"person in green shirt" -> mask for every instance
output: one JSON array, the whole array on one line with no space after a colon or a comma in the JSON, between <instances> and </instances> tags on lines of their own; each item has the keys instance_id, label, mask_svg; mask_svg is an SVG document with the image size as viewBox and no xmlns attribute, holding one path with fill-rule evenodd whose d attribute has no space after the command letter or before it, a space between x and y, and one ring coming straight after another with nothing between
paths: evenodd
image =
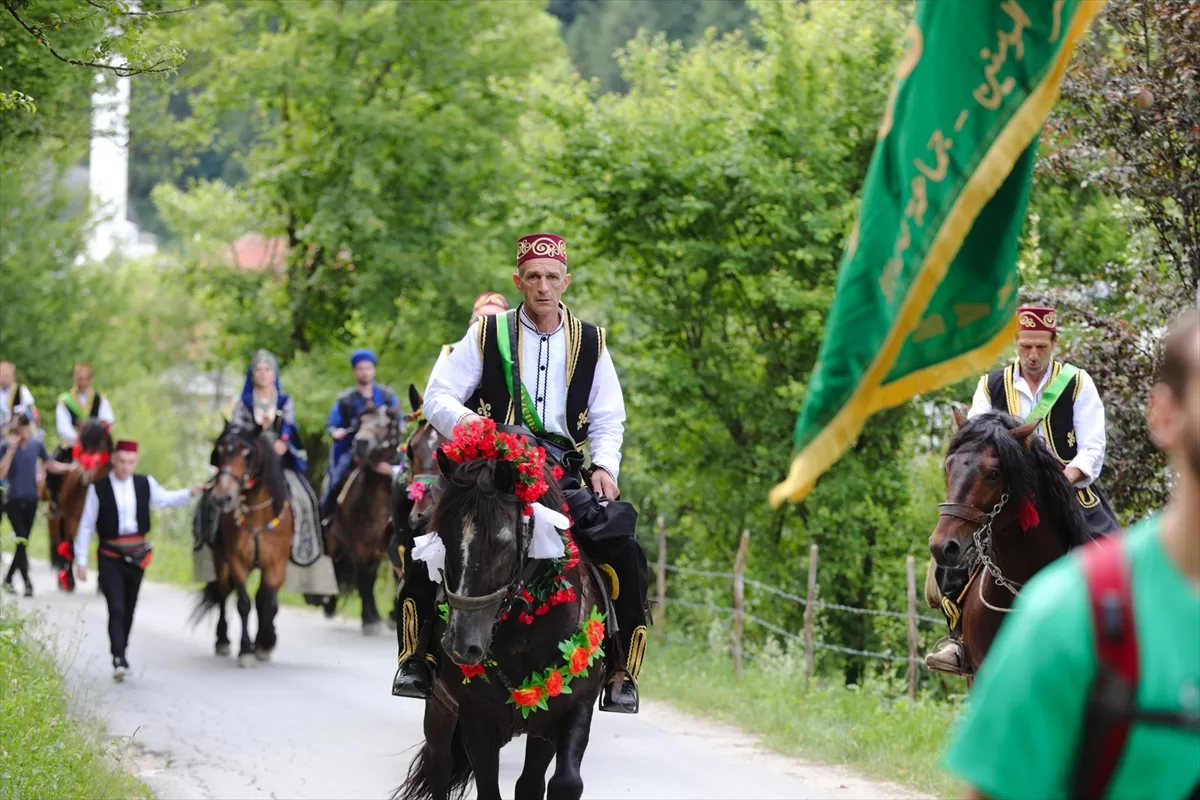
<instances>
[{"instance_id":1,"label":"person in green shirt","mask_svg":"<svg viewBox=\"0 0 1200 800\"><path fill-rule=\"evenodd\" d=\"M1072 553L1042 572L1024 588L980 671L962 720L955 730L945 758L945 767L968 783L972 798L1049 800L1070 797L1091 686L1097 670L1091 607L1079 556ZM1162 371L1149 399L1148 426L1153 443L1166 453L1178 478L1166 509L1125 533L1140 668L1136 707L1200 715L1200 313L1192 312L1179 321L1166 341ZM1193 729L1152 726L1135 722L1105 796L1111 800L1182 800L1200 792L1200 732Z\"/></svg>"}]
</instances>

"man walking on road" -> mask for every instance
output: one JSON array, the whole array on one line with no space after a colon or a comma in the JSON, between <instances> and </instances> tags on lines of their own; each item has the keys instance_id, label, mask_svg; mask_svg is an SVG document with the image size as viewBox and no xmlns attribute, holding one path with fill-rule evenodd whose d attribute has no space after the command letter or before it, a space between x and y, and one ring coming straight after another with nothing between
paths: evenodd
<instances>
[{"instance_id":1,"label":"man walking on road","mask_svg":"<svg viewBox=\"0 0 1200 800\"><path fill-rule=\"evenodd\" d=\"M1166 508L1123 535L1092 543L1040 572L1023 590L982 667L965 716L946 757L948 768L970 784L974 798L1049 798L1080 797L1179 800L1200 796L1200 311L1184 316L1167 338L1160 378L1153 388L1148 411L1149 432L1154 444L1167 454L1178 479Z\"/></svg>"},{"instance_id":2,"label":"man walking on road","mask_svg":"<svg viewBox=\"0 0 1200 800\"><path fill-rule=\"evenodd\" d=\"M75 558L77 578L86 582L88 550L93 531L98 535L98 584L107 601L109 616L108 629L115 681L123 681L129 669L126 650L141 582L152 555L152 547L145 537L151 530L150 508L166 508L180 506L204 490L203 484L172 491L164 490L153 477L134 473L138 460L138 446L134 441L120 441L116 444L110 476L89 486L75 544Z\"/></svg>"}]
</instances>

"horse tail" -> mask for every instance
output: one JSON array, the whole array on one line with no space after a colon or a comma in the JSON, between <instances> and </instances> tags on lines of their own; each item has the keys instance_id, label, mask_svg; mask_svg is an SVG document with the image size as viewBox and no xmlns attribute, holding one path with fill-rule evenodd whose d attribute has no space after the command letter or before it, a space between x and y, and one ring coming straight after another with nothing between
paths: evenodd
<instances>
[{"instance_id":1,"label":"horse tail","mask_svg":"<svg viewBox=\"0 0 1200 800\"><path fill-rule=\"evenodd\" d=\"M197 599L190 616L190 621L193 626L197 625L207 614L219 607L226 597L221 591L218 581L212 581L205 584L199 593Z\"/></svg>"},{"instance_id":2,"label":"horse tail","mask_svg":"<svg viewBox=\"0 0 1200 800\"><path fill-rule=\"evenodd\" d=\"M421 750L410 766L404 783L392 793L390 800L434 800L435 796L434 788L429 782L429 774L433 766L433 758L428 741L422 743ZM449 785L445 796L451 800L462 800L473 779L473 770L462 739L459 726L456 722L450 744L450 757L451 761Z\"/></svg>"}]
</instances>

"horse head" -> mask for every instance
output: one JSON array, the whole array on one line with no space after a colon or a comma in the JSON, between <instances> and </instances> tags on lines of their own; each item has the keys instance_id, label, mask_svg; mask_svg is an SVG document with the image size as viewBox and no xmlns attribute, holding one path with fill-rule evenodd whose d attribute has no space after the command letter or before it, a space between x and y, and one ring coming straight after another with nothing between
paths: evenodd
<instances>
[{"instance_id":1,"label":"horse head","mask_svg":"<svg viewBox=\"0 0 1200 800\"><path fill-rule=\"evenodd\" d=\"M944 465L947 498L939 507L939 520L929 540L929 550L940 567L968 568L979 554L1003 559L1015 572L1028 577L1066 550L1076 537L1086 537L1084 522L1060 464L1042 440L1034 435L1038 423L1024 424L1002 411L984 414L968 421L955 409L955 420L959 427L950 444ZM976 550L981 536L990 537L993 552L980 554ZM1052 530L1057 536L1036 535Z\"/></svg>"},{"instance_id":2,"label":"horse head","mask_svg":"<svg viewBox=\"0 0 1200 800\"><path fill-rule=\"evenodd\" d=\"M439 449L446 439L426 420L422 413L423 399L414 386L410 385L409 394L412 412L406 419L414 425L407 441L405 448L409 468L410 496L413 501L409 522L410 526L415 524L418 517L433 505L434 499L431 489L440 473L437 456ZM417 484L421 486L420 490L414 489Z\"/></svg>"},{"instance_id":3,"label":"horse head","mask_svg":"<svg viewBox=\"0 0 1200 800\"><path fill-rule=\"evenodd\" d=\"M432 530L436 530L446 549L443 583L450 610L448 625L442 640L443 650L459 665L477 665L482 661L489 647L495 627L511 602L528 554L530 528L522 514L524 503L516 496L517 468L509 462L477 459L458 465L438 449L437 460L447 486L436 506Z\"/></svg>"},{"instance_id":4,"label":"horse head","mask_svg":"<svg viewBox=\"0 0 1200 800\"><path fill-rule=\"evenodd\" d=\"M361 414L359 426L352 443L352 451L355 458L360 462L372 464L383 462L394 463L402 440L403 419L397 409L368 403Z\"/></svg>"},{"instance_id":5,"label":"horse head","mask_svg":"<svg viewBox=\"0 0 1200 800\"><path fill-rule=\"evenodd\" d=\"M243 492L254 485L257 477L275 454L271 448L264 446L258 429L227 422L215 443L213 461L217 469L216 481L212 493L212 498L222 513L232 513ZM277 455L273 461L278 462Z\"/></svg>"},{"instance_id":6,"label":"horse head","mask_svg":"<svg viewBox=\"0 0 1200 800\"><path fill-rule=\"evenodd\" d=\"M86 486L94 480L107 474L114 446L108 424L96 419L87 419L82 423L72 458L84 468L79 478L81 485Z\"/></svg>"}]
</instances>

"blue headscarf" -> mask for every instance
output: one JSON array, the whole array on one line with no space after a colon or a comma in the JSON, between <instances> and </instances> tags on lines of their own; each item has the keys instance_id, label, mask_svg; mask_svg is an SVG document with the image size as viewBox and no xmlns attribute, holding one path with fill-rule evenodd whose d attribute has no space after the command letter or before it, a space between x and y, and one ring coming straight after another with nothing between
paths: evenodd
<instances>
[{"instance_id":1,"label":"blue headscarf","mask_svg":"<svg viewBox=\"0 0 1200 800\"><path fill-rule=\"evenodd\" d=\"M370 361L374 366L378 363L376 354L371 350L367 348L361 348L354 351L350 357L351 366L354 367L361 361L365 360Z\"/></svg>"},{"instance_id":2,"label":"blue headscarf","mask_svg":"<svg viewBox=\"0 0 1200 800\"><path fill-rule=\"evenodd\" d=\"M278 407L281 408L288 397L282 392L280 385L278 363L274 355L265 349L260 349L254 355L247 369L241 399L248 409L254 410L253 391L255 386L253 376L254 369L258 363L266 362L272 367L275 375L274 384L278 399Z\"/></svg>"}]
</instances>

